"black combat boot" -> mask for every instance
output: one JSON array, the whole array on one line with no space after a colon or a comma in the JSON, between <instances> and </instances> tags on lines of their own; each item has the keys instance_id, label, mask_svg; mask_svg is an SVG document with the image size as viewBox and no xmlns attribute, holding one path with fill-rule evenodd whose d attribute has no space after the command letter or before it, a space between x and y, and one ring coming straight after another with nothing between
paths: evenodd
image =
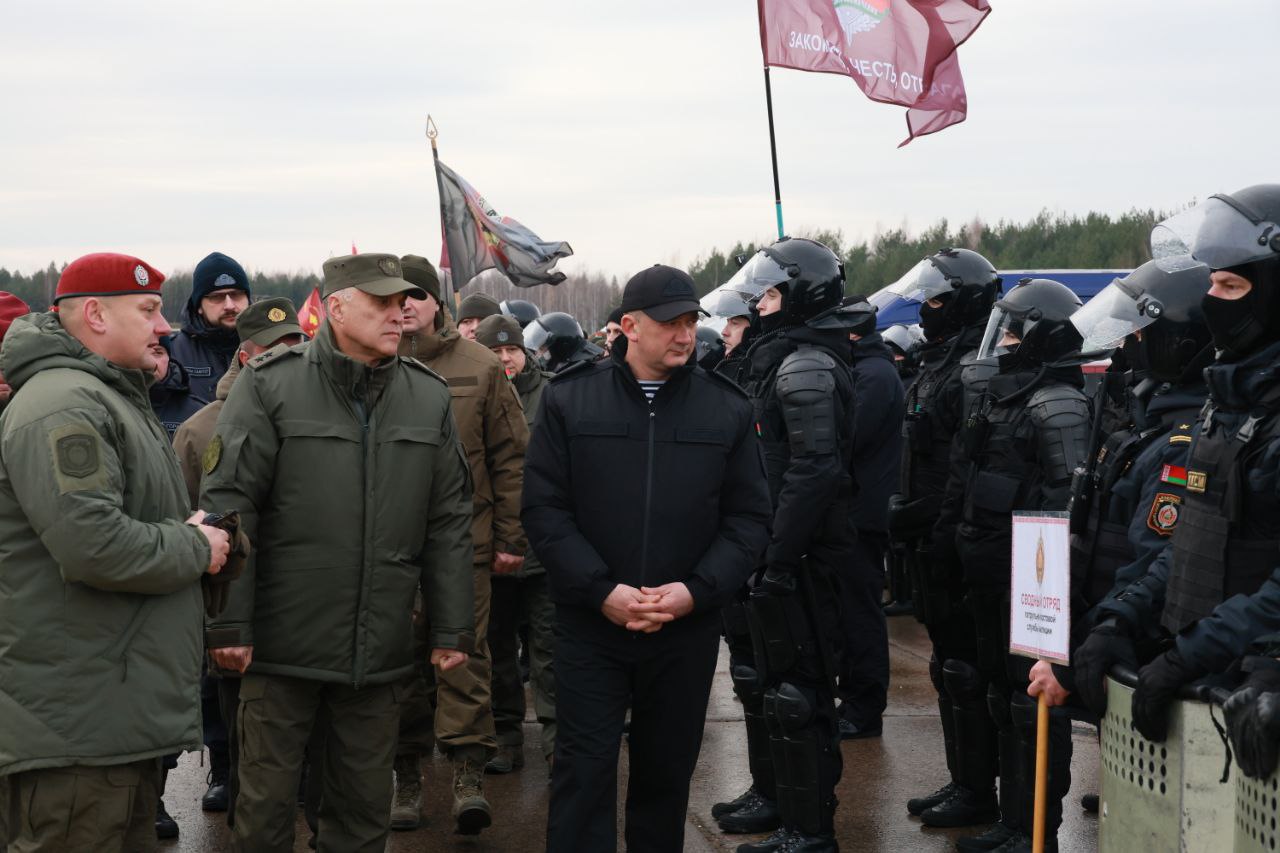
<instances>
[{"instance_id":1,"label":"black combat boot","mask_svg":"<svg viewBox=\"0 0 1280 853\"><path fill-rule=\"evenodd\" d=\"M714 803L711 809L711 814L714 819L718 819L726 815L736 811L745 805L754 797L758 796L754 784L737 797L731 800Z\"/></svg>"},{"instance_id":2,"label":"black combat boot","mask_svg":"<svg viewBox=\"0 0 1280 853\"><path fill-rule=\"evenodd\" d=\"M738 846L735 853L775 853L795 834L793 830L784 827L780 827L767 837L757 842L745 843Z\"/></svg>"},{"instance_id":3,"label":"black combat boot","mask_svg":"<svg viewBox=\"0 0 1280 853\"><path fill-rule=\"evenodd\" d=\"M907 803L909 815L918 816L924 811L945 801L955 794L957 787L956 782L947 782L946 784L932 793L925 796L910 799Z\"/></svg>"},{"instance_id":4,"label":"black combat boot","mask_svg":"<svg viewBox=\"0 0 1280 853\"><path fill-rule=\"evenodd\" d=\"M749 834L772 831L781 825L781 817L776 803L758 794L754 795L738 809L719 818L718 824L722 831L728 834Z\"/></svg>"},{"instance_id":5,"label":"black combat boot","mask_svg":"<svg viewBox=\"0 0 1280 853\"><path fill-rule=\"evenodd\" d=\"M956 844L956 849L962 853L982 853L995 850L1001 847L1018 834L1017 828L998 821L985 832L975 836L958 838Z\"/></svg>"},{"instance_id":6,"label":"black combat boot","mask_svg":"<svg viewBox=\"0 0 1280 853\"><path fill-rule=\"evenodd\" d=\"M797 831L787 838L777 850L777 853L838 853L839 847L833 834L813 836Z\"/></svg>"}]
</instances>

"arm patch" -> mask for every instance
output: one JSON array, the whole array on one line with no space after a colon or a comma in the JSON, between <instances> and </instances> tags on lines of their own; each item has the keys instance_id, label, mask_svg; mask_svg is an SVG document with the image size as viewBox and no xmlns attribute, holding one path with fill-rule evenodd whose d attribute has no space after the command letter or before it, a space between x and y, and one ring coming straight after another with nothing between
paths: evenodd
<instances>
[{"instance_id":1,"label":"arm patch","mask_svg":"<svg viewBox=\"0 0 1280 853\"><path fill-rule=\"evenodd\" d=\"M60 495L78 491L106 491L109 487L108 471L104 466L102 440L98 432L86 424L71 422L50 430L47 436L55 468L55 478Z\"/></svg>"}]
</instances>

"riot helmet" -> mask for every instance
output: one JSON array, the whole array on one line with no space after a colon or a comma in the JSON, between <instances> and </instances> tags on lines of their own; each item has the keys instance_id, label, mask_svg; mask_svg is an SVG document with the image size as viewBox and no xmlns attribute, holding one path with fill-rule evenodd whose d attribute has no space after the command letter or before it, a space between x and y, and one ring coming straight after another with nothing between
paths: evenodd
<instances>
[{"instance_id":1,"label":"riot helmet","mask_svg":"<svg viewBox=\"0 0 1280 853\"><path fill-rule=\"evenodd\" d=\"M896 357L911 359L916 348L924 341L924 335L918 325L895 324L882 331L880 336Z\"/></svg>"},{"instance_id":2,"label":"riot helmet","mask_svg":"<svg viewBox=\"0 0 1280 853\"><path fill-rule=\"evenodd\" d=\"M571 315L561 312L550 312L536 318L524 328L524 345L530 351L550 370L554 371L567 360L586 343L586 337L579 323Z\"/></svg>"},{"instance_id":3,"label":"riot helmet","mask_svg":"<svg viewBox=\"0 0 1280 853\"><path fill-rule=\"evenodd\" d=\"M1135 332L1142 331L1141 340L1135 346L1137 360L1153 378L1163 382L1179 383L1212 361L1211 339L1202 304L1210 285L1208 268L1187 255L1165 257L1147 262L1123 278L1115 280L1072 316L1070 321L1084 340L1080 348L1086 353L1099 353L1122 346Z\"/></svg>"},{"instance_id":4,"label":"riot helmet","mask_svg":"<svg viewBox=\"0 0 1280 853\"><path fill-rule=\"evenodd\" d=\"M1068 320L1082 304L1078 296L1063 284L1049 279L1026 278L994 304L978 353L978 359L998 358L1001 372L1008 372L1051 364L1080 351L1081 337Z\"/></svg>"},{"instance_id":5,"label":"riot helmet","mask_svg":"<svg viewBox=\"0 0 1280 853\"><path fill-rule=\"evenodd\" d=\"M695 360L706 369L710 369L723 358L725 343L720 333L711 326L700 323L696 329L695 344ZM706 361L709 357L711 361Z\"/></svg>"},{"instance_id":6,"label":"riot helmet","mask_svg":"<svg viewBox=\"0 0 1280 853\"><path fill-rule=\"evenodd\" d=\"M1252 287L1243 296L1233 299L1207 294L1204 299L1203 309L1216 346L1229 358L1240 358L1280 339L1280 224L1280 184L1260 184L1229 194L1216 194L1200 204L1157 225L1152 232L1152 254L1158 257L1179 251L1188 251L1211 270L1232 273L1248 281Z\"/></svg>"},{"instance_id":7,"label":"riot helmet","mask_svg":"<svg viewBox=\"0 0 1280 853\"><path fill-rule=\"evenodd\" d=\"M700 301L700 305L710 318L717 320L722 326L724 321L737 317L749 317L751 312L748 300L754 297L759 293L748 293L744 291L730 288L728 284L720 286L706 294Z\"/></svg>"},{"instance_id":8,"label":"riot helmet","mask_svg":"<svg viewBox=\"0 0 1280 853\"><path fill-rule=\"evenodd\" d=\"M541 312L537 305L527 300L512 299L501 301L500 306L501 313L515 319L523 329L540 316Z\"/></svg>"},{"instance_id":9,"label":"riot helmet","mask_svg":"<svg viewBox=\"0 0 1280 853\"><path fill-rule=\"evenodd\" d=\"M775 288L783 295L782 308L777 314L779 324L799 325L829 309L839 305L844 295L844 267L838 256L822 243L802 238L783 238L769 247L762 249L744 265L725 287L749 294L748 303L755 303L770 288Z\"/></svg>"},{"instance_id":10,"label":"riot helmet","mask_svg":"<svg viewBox=\"0 0 1280 853\"><path fill-rule=\"evenodd\" d=\"M927 339L935 340L947 337L986 318L1001 291L1002 280L992 264L983 255L968 249L943 248L931 256L920 261L897 281L872 295L868 300L878 308L884 308L901 299L919 305L920 324ZM935 306L928 305L932 300L941 304Z\"/></svg>"}]
</instances>

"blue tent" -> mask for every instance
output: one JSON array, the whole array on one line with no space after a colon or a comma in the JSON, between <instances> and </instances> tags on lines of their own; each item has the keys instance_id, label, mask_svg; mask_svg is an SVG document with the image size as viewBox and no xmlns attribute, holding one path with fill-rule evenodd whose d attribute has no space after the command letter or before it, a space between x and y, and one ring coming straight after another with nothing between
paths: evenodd
<instances>
[{"instance_id":1,"label":"blue tent","mask_svg":"<svg viewBox=\"0 0 1280 853\"><path fill-rule=\"evenodd\" d=\"M1083 302L1087 302L1115 279L1126 276L1132 270L1016 270L1000 271L1006 293L1023 278L1048 278L1064 284L1079 296ZM900 299L881 308L877 314L877 329L882 330L896 324L914 324L918 322L918 303Z\"/></svg>"}]
</instances>

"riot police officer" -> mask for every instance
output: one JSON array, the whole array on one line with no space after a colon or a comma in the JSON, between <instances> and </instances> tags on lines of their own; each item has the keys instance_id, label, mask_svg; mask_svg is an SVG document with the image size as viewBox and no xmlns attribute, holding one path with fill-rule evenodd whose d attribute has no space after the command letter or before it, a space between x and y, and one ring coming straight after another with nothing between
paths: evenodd
<instances>
[{"instance_id":1,"label":"riot police officer","mask_svg":"<svg viewBox=\"0 0 1280 853\"><path fill-rule=\"evenodd\" d=\"M944 249L918 263L899 280L871 297L871 303L885 308L898 299L918 304L925 342L917 351L920 372L907 392L900 491L890 502L890 535L905 558L912 584L917 617L927 628L933 649L929 672L937 694L950 780L934 793L908 801L908 811L915 816L946 803L945 816L950 825L965 825L989 820L992 810L977 794L992 789L995 770L993 741L970 738L968 744L975 753L966 760L957 754L956 713L941 676L945 660L977 661L973 622L961 602L964 595L960 572L937 571L931 555L931 533L939 512L951 465L953 439L960 432L968 406L965 395L975 395L994 368L970 363L1001 287L1001 277L982 255L966 249ZM987 727L984 718L971 714L977 724ZM966 393L965 372L971 386Z\"/></svg>"},{"instance_id":2,"label":"riot police officer","mask_svg":"<svg viewBox=\"0 0 1280 853\"><path fill-rule=\"evenodd\" d=\"M549 312L538 317L524 327L524 343L526 348L534 353L548 371L558 373L580 362L597 360L604 352L601 348L587 340L580 324L569 314L562 312Z\"/></svg>"},{"instance_id":3,"label":"riot police officer","mask_svg":"<svg viewBox=\"0 0 1280 853\"><path fill-rule=\"evenodd\" d=\"M935 557L960 568L975 629L977 661L949 660L943 664L943 679L957 714L957 740L963 763L988 756L992 723L998 732L1000 814L1006 826L1018 825L1025 786L1020 781L1018 739L1009 707L1013 683L1023 683L1031 661L1009 656L1009 562L1011 550L1011 515L1016 511L1066 511L1074 471L1086 461L1090 432L1090 410L1079 355L1080 337L1068 320L1082 303L1065 285L1046 279L1026 279L994 305L977 357L996 359L998 370L967 417L958 450L966 464L961 478L949 482L937 530L942 534L955 533L949 542L935 535ZM1050 738L1056 770L1069 776L1070 722L1064 715L1051 721ZM949 808L945 802L926 812L923 820L932 825L947 825ZM971 791L970 809L991 809L991 790ZM985 699L989 720L981 719Z\"/></svg>"},{"instance_id":4,"label":"riot police officer","mask_svg":"<svg viewBox=\"0 0 1280 853\"><path fill-rule=\"evenodd\" d=\"M1280 185L1256 185L1228 195L1215 195L1199 206L1160 225L1153 234L1153 250L1185 249L1211 269L1211 286L1202 306L1219 357L1204 373L1210 396L1196 425L1186 468L1186 498L1171 542L1141 578L1099 607L1111 617L1100 623L1077 657L1077 682L1099 707L1105 701L1102 682L1112 662L1137 662L1137 640L1151 630L1165 630L1164 650L1142 668L1132 704L1135 725L1145 737L1162 742L1167 732L1167 709L1180 687L1224 669L1255 640L1280 629L1280 576L1275 551L1280 531L1280 377L1273 366L1280 355L1280 205Z\"/></svg>"},{"instance_id":5,"label":"riot police officer","mask_svg":"<svg viewBox=\"0 0 1280 853\"><path fill-rule=\"evenodd\" d=\"M925 341L923 333L918 325L895 324L881 332L882 338L893 354L895 365L904 384L909 385L914 379L918 371L917 351Z\"/></svg>"},{"instance_id":6,"label":"riot police officer","mask_svg":"<svg viewBox=\"0 0 1280 853\"><path fill-rule=\"evenodd\" d=\"M1100 354L1123 343L1133 362L1144 366L1144 377L1131 391L1132 426L1110 433L1104 429L1106 387L1095 394L1094 429L1088 464L1076 472L1071 499L1071 643L1078 648L1095 620L1094 608L1125 572L1148 565L1161 551L1176 528L1183 499L1184 469L1191 431L1206 394L1201 371L1213 359L1213 350L1200 303L1209 287L1209 270L1185 256L1148 262L1123 279L1115 281L1070 318L1081 337L1083 352ZM1035 757L1035 698L1043 692L1049 705L1078 704L1071 669L1038 661L1030 670L1030 686L1014 685L1011 710L1018 739L1023 789L1032 786ZM1059 747L1051 753L1045 835L1052 846L1060 821L1068 781ZM1021 815L1011 815L979 838L993 846L1019 835L1015 844L1029 845L1033 803L1023 797Z\"/></svg>"},{"instance_id":7,"label":"riot police officer","mask_svg":"<svg viewBox=\"0 0 1280 853\"><path fill-rule=\"evenodd\" d=\"M774 796L781 827L765 841L739 846L739 853L822 853L839 850L834 835L835 788L842 770L835 696L841 638L837 599L832 585L835 568L851 560L856 536L849 513L852 496L853 385L848 331L842 326L843 264L824 244L802 239L785 239L758 253L741 271L762 291L757 301L759 334L749 350L743 378L754 405L774 506L772 538L762 571L748 598L747 613L754 654L751 660L735 659L730 672L748 715L749 750L757 798ZM762 742L767 736L772 781L760 777ZM732 827L736 811L720 817Z\"/></svg>"},{"instance_id":8,"label":"riot police officer","mask_svg":"<svg viewBox=\"0 0 1280 853\"><path fill-rule=\"evenodd\" d=\"M499 307L502 314L514 318L523 330L541 315L541 311L536 304L530 301L521 299L508 299L501 302Z\"/></svg>"}]
</instances>

